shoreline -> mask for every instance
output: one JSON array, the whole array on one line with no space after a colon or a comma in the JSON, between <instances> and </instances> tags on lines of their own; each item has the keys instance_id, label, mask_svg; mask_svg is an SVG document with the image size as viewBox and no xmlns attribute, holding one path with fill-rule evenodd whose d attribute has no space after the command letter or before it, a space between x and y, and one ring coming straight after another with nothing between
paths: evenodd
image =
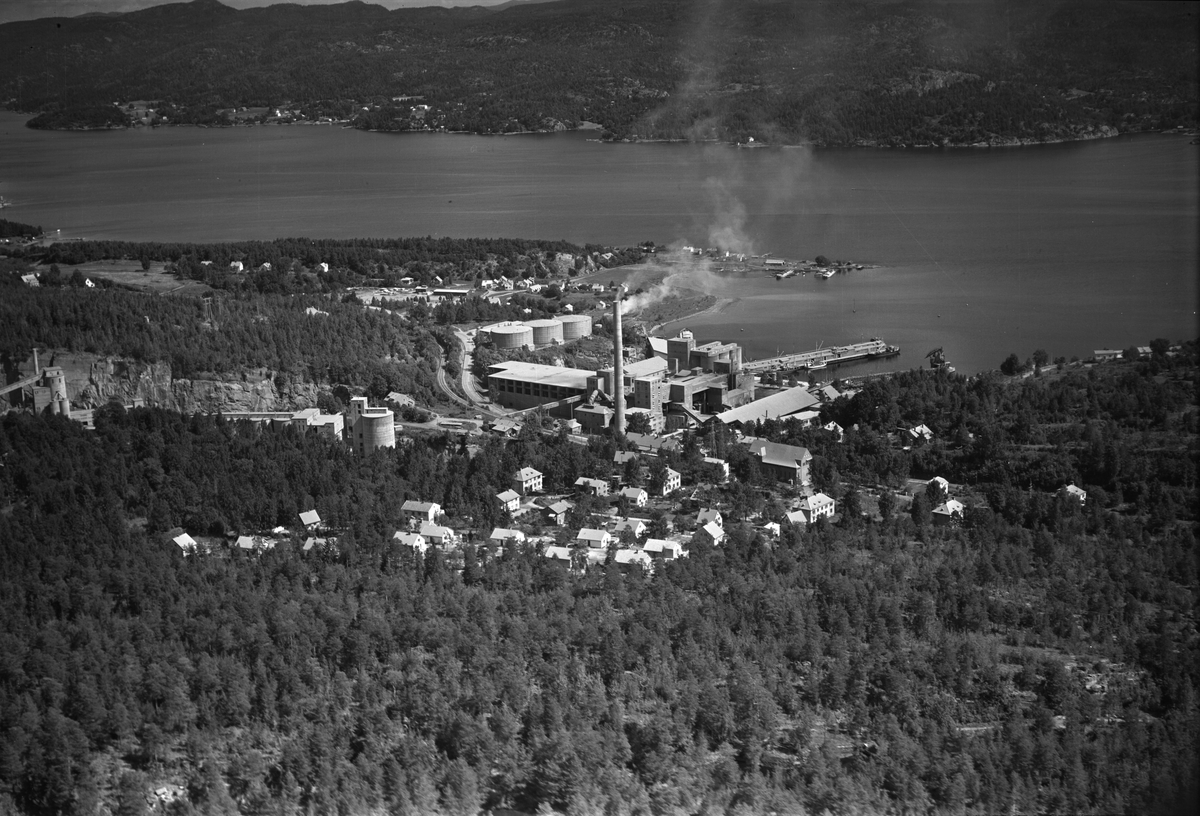
<instances>
[{"instance_id":1,"label":"shoreline","mask_svg":"<svg viewBox=\"0 0 1200 816\"><path fill-rule=\"evenodd\" d=\"M800 148L821 149L925 150L936 149L975 149L1025 147L1093 141L1124 136L1159 135L1200 136L1200 128L1176 128L1164 130L1139 130L1123 131L1107 128L1101 131L1080 134L1074 137L1037 140L1015 137L994 141L968 143L964 142L889 145L859 141L849 144L828 144L817 141L805 141L750 144L716 139L694 140L683 138L588 138L589 142L600 144L673 144L717 145L741 149L796 149ZM35 128L29 129L47 132L96 132L101 131L170 128L194 128L217 129L269 126L328 126L339 125L340 129L359 130L365 133L428 134L489 136L549 135L559 133L592 132L605 129L593 121L561 129L545 129L492 133L440 130L385 130L355 127L346 120L332 120L327 122L301 121L283 122L173 123L147 125L137 124L87 127ZM23 126L39 114L25 111L6 110L6 112L28 117Z\"/></svg>"},{"instance_id":2,"label":"shoreline","mask_svg":"<svg viewBox=\"0 0 1200 816\"><path fill-rule=\"evenodd\" d=\"M654 315L649 319L658 321L651 324L639 316L647 309L629 316L630 320L641 323L648 336L655 334L665 325L720 312L737 302L740 298L719 298L713 295L698 294L694 298L671 296L648 307L649 311L660 307L667 309L684 305L691 307L700 303L705 304L699 308L693 308L677 314L661 315Z\"/></svg>"}]
</instances>

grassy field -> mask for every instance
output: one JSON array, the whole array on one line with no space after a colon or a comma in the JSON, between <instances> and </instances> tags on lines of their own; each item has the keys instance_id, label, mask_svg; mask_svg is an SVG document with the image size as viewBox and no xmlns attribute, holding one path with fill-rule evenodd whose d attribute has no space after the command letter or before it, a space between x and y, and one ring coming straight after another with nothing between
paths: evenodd
<instances>
[{"instance_id":1,"label":"grassy field","mask_svg":"<svg viewBox=\"0 0 1200 816\"><path fill-rule=\"evenodd\" d=\"M85 263L67 270L68 274L77 269L87 278L102 278L136 290L167 294L199 296L211 290L207 284L181 278L164 270L164 264L159 262L152 263L149 270L143 270L140 261L132 260L104 260Z\"/></svg>"}]
</instances>

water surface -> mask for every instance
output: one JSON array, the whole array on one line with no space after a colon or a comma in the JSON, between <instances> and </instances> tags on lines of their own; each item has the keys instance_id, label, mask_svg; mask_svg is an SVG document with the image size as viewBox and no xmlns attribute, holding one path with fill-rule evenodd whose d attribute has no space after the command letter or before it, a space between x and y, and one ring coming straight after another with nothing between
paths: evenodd
<instances>
[{"instance_id":1,"label":"water surface","mask_svg":"<svg viewBox=\"0 0 1200 816\"><path fill-rule=\"evenodd\" d=\"M725 246L795 258L827 256L883 266L825 280L728 276L704 286L715 295L735 300L726 310L685 322L703 339L736 339L751 357L881 336L904 347L903 357L873 368L920 366L927 351L939 345L962 372L994 368L1012 350L1025 357L1041 347L1054 356L1085 356L1095 348L1143 344L1155 337L1197 337L1197 148L1181 136L1140 136L1062 145L976 150L874 150L744 149L711 145L595 143L585 133L500 137L435 134L373 134L333 127L289 126L224 129L172 128L86 133L31 132L14 113L0 113L0 194L14 203L3 216L84 237L169 241L220 241L282 237L509 236L621 245L647 240Z\"/></svg>"}]
</instances>

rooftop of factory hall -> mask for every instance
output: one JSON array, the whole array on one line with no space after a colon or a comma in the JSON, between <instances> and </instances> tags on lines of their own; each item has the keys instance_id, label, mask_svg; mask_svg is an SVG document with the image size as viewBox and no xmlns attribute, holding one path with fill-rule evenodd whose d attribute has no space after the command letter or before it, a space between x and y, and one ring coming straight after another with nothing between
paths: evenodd
<instances>
[{"instance_id":1,"label":"rooftop of factory hall","mask_svg":"<svg viewBox=\"0 0 1200 816\"><path fill-rule=\"evenodd\" d=\"M587 379L596 375L594 371L545 365L516 361L509 361L489 366L489 376L498 376L528 382L584 390L587 386Z\"/></svg>"}]
</instances>

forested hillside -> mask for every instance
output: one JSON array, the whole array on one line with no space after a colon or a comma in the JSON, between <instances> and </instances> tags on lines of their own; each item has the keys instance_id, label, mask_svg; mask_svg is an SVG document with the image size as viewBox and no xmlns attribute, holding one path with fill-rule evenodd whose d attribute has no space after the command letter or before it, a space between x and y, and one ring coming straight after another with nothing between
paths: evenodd
<instances>
[{"instance_id":1,"label":"forested hillside","mask_svg":"<svg viewBox=\"0 0 1200 816\"><path fill-rule=\"evenodd\" d=\"M38 113L33 127L103 127L122 122L165 124L337 120L376 130L446 129L491 133L569 128L592 121L617 138L677 138L885 145L1004 143L1066 139L1197 124L1197 4L1112 2L1000 3L629 0L619 3L567 0L502 9L385 9L365 2L313 7L293 4L237 10L213 0L198 0L114 16L30 21L0 25L0 96L14 109Z\"/></svg>"},{"instance_id":2,"label":"forested hillside","mask_svg":"<svg viewBox=\"0 0 1200 816\"><path fill-rule=\"evenodd\" d=\"M111 355L141 362L168 362L174 378L240 376L249 369L265 369L276 372L276 377L327 386L342 384L364 389L377 399L397 390L427 402L434 398L435 378L441 351L430 324L403 320L398 316L320 296L290 297L274 295L221 296L210 299L165 297L112 288L92 289L77 287L27 289L19 285L0 288L0 356L7 361L25 360L31 347Z\"/></svg>"},{"instance_id":3,"label":"forested hillside","mask_svg":"<svg viewBox=\"0 0 1200 816\"><path fill-rule=\"evenodd\" d=\"M728 515L729 541L647 574L594 566L579 576L520 546L498 554L476 543L501 517L493 498L518 465L543 470L549 491L612 469L612 442L582 446L532 432L470 449L451 438L420 439L362 458L324 438L150 410L100 409L93 433L60 417L7 415L0 425L0 810L33 813L144 813L146 788L178 783L186 796L167 812L475 814L481 807L553 808L571 813L931 812L1184 813L1196 802L1197 739L1196 347L1170 356L1015 381L923 371L877 384L824 410L848 423L845 443L790 422L760 428L771 439L810 443L817 487L840 496L840 521L786 529L774 543L740 520L763 510L758 467L723 435L688 439L668 461L688 474L706 440L728 457L737 477L727 488L705 488ZM295 524L296 512L315 507L334 529L338 544L305 552L286 542L267 552L181 555L166 533L178 524L199 537ZM975 496L961 527L931 527L925 506L858 514L873 486L943 468ZM405 498L439 501L469 541L453 562L435 547L423 558L391 542ZM896 425L927 421L944 441L916 451L896 450L885 435ZM1052 491L1061 477L1079 480L1089 491L1086 506Z\"/></svg>"},{"instance_id":4,"label":"forested hillside","mask_svg":"<svg viewBox=\"0 0 1200 816\"><path fill-rule=\"evenodd\" d=\"M42 264L76 265L100 259L131 259L168 262L178 275L221 289L266 293L332 292L368 282L395 287L403 277L411 277L415 283L440 286L457 278L474 278L478 276L543 277L556 268L555 259L560 252L573 257L581 269L589 264L585 255L601 251L595 244L582 247L565 242L518 239L469 239L424 237L387 239L319 239L299 238L206 244L80 240L14 250L14 254ZM625 250L608 265L636 260L642 253L636 248ZM236 273L230 266L236 262L241 265Z\"/></svg>"}]
</instances>

